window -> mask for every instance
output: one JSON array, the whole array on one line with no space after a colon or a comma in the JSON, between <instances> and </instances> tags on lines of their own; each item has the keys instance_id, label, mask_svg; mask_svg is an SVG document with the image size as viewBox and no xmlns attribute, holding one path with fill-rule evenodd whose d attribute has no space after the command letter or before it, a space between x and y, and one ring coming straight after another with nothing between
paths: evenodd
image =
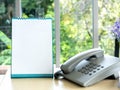
<instances>
[{"instance_id":1,"label":"window","mask_svg":"<svg viewBox=\"0 0 120 90\"><path fill-rule=\"evenodd\" d=\"M70 0L66 1L64 0L60 0L60 44L61 52L60 59L61 63L65 62L67 60L71 57L75 55L76 54L89 49L93 47L92 38L93 38L92 21L92 1L90 0Z\"/></svg>"},{"instance_id":2,"label":"window","mask_svg":"<svg viewBox=\"0 0 120 90\"><path fill-rule=\"evenodd\" d=\"M32 0L30 3L29 0L21 0L22 13L22 17L25 18L30 18L28 17L35 18L52 18L53 20L53 42L54 44L53 48L54 54L54 58L56 53L57 56L59 51L61 53L60 56L57 57L60 58L60 62L63 63L71 57L80 52L93 48L96 40L97 40L96 37L99 38L98 44L105 52L105 54L114 55L114 39L111 39L109 32L109 29L120 16L120 9L119 11L120 5L119 6L120 2L119 0L71 0L64 1L66 0ZM14 5L15 0L1 0L0 7L0 64L11 64L10 59L11 61L11 18L14 17L16 12L14 12L15 10L14 11L15 3ZM56 51L55 50L57 46L55 46L55 42L58 40L55 41L55 31L60 34L60 42L57 44L61 44L60 45L58 52ZM54 6L56 6L56 2L58 4L57 8L55 7L55 14L57 11L57 14L55 18L54 15ZM57 23L57 27L58 29L55 28L55 22ZM98 14L97 12L97 8L93 7L95 6L98 7ZM57 32L59 29L60 26L60 32ZM99 33L97 37L97 32L99 32ZM96 28L93 27L97 26L96 27ZM56 19L57 16L57 21ZM98 24L98 29L97 27Z\"/></svg>"},{"instance_id":3,"label":"window","mask_svg":"<svg viewBox=\"0 0 120 90\"><path fill-rule=\"evenodd\" d=\"M0 3L0 65L6 64L10 65L11 63L11 21L12 17L16 17L29 18L44 18L44 17L48 18L52 18L54 17L53 6L53 0L30 0L32 1L26 0L1 0Z\"/></svg>"},{"instance_id":4,"label":"window","mask_svg":"<svg viewBox=\"0 0 120 90\"><path fill-rule=\"evenodd\" d=\"M115 40L111 38L110 33L110 27L114 24L116 20L120 18L120 9L119 11L120 6L120 2L119 0L115 1L117 0L98 0L98 4L99 10L98 14L99 20L98 19L99 31L99 43L100 47L104 49L106 54L113 55L114 55L114 46L115 44L114 45Z\"/></svg>"},{"instance_id":5,"label":"window","mask_svg":"<svg viewBox=\"0 0 120 90\"><path fill-rule=\"evenodd\" d=\"M119 6L120 1L118 0L119 1L113 0L73 0L68 0L67 2L63 0L59 0L60 10L60 11L56 13L60 13L60 54L60 62L62 63L69 59L69 58L73 56L77 53L84 51L88 49L93 48L95 43L101 48L105 51L105 54L114 55L114 44L115 40L111 38L110 33L110 28L114 23L116 20L120 18L120 9L119 11L120 5ZM97 41L97 42L94 41L98 40ZM57 8L59 9L58 6ZM59 20L58 18L57 20ZM96 28L95 26L96 24ZM97 26L98 24L98 28ZM99 39L96 39L97 38ZM95 39L97 40L94 40Z\"/></svg>"}]
</instances>

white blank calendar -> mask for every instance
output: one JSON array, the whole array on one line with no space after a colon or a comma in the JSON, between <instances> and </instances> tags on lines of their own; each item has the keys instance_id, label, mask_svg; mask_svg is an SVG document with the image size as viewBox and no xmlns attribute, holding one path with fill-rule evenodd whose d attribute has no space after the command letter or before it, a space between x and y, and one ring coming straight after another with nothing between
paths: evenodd
<instances>
[{"instance_id":1,"label":"white blank calendar","mask_svg":"<svg viewBox=\"0 0 120 90\"><path fill-rule=\"evenodd\" d=\"M12 20L12 77L52 77L53 72L53 68L52 51L52 20L50 19L38 19L34 18L30 19L23 19L15 18L13 19Z\"/></svg>"}]
</instances>

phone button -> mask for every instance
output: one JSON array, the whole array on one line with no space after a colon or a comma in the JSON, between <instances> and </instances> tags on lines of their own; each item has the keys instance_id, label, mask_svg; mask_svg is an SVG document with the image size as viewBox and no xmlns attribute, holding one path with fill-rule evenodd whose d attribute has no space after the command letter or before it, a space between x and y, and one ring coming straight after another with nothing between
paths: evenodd
<instances>
[{"instance_id":1,"label":"phone button","mask_svg":"<svg viewBox=\"0 0 120 90\"><path fill-rule=\"evenodd\" d=\"M103 66L98 64L90 63L86 65L80 69L78 69L78 72L82 72L81 73L90 75L90 76L96 73L97 73L97 71L101 70L101 69L105 67Z\"/></svg>"},{"instance_id":2,"label":"phone button","mask_svg":"<svg viewBox=\"0 0 120 90\"><path fill-rule=\"evenodd\" d=\"M92 74L93 73L89 73L90 77Z\"/></svg>"}]
</instances>

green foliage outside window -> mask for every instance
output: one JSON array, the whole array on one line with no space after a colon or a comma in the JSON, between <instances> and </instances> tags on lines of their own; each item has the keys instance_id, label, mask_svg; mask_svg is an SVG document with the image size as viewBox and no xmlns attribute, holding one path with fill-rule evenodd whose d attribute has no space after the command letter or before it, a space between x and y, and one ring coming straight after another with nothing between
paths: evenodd
<instances>
[{"instance_id":1,"label":"green foliage outside window","mask_svg":"<svg viewBox=\"0 0 120 90\"><path fill-rule=\"evenodd\" d=\"M12 50L11 41L11 37L10 39L11 35L11 20L13 16L14 12L13 14L14 8L13 9L14 5L14 0L1 0L0 3L0 65L10 65L11 63L11 48Z\"/></svg>"},{"instance_id":2,"label":"green foliage outside window","mask_svg":"<svg viewBox=\"0 0 120 90\"><path fill-rule=\"evenodd\" d=\"M91 2L88 2L80 0L79 1L75 0L73 1L74 0L70 0L66 3L65 3L61 1L61 7L60 5L61 15L61 21L60 25L61 35L60 33L61 39L60 37L61 43L61 63L65 62L67 60L71 57L75 55L76 54L89 49L92 48L92 31L91 33L92 27L92 17L91 13L92 15L91 8ZM82 5L82 2L85 3L85 7L84 8L80 8L80 5Z\"/></svg>"},{"instance_id":3,"label":"green foliage outside window","mask_svg":"<svg viewBox=\"0 0 120 90\"><path fill-rule=\"evenodd\" d=\"M92 44L93 44L92 40L93 36L92 31L92 0L70 0L66 1L64 0L60 0L60 14L61 12L60 19L60 37L61 43L60 41L61 51L61 63L65 62L67 60L74 55L81 52L89 49L92 48ZM120 5L120 1L112 0L98 0L98 5L99 9L98 14L98 22L99 28L98 26L99 32L99 45L105 52L105 54L114 55L114 40L110 38L109 33L109 29L108 27L112 25L116 19L120 17L120 9L119 11ZM53 20L53 44L54 44L53 48L54 54L53 54L55 59L55 37L54 18L54 4L53 0L49 3L49 0L48 1L48 3L46 3L47 7L44 17L47 18L52 18ZM43 7L41 6L41 8L45 8Z\"/></svg>"},{"instance_id":4,"label":"green foliage outside window","mask_svg":"<svg viewBox=\"0 0 120 90\"><path fill-rule=\"evenodd\" d=\"M99 31L99 43L100 47L104 49L106 54L113 55L114 55L114 38L113 40L109 34L109 32L110 28L119 17L120 19L120 9L119 11L120 5L120 0L98 0L98 4L99 8L98 16L99 20L98 19Z\"/></svg>"},{"instance_id":5,"label":"green foliage outside window","mask_svg":"<svg viewBox=\"0 0 120 90\"><path fill-rule=\"evenodd\" d=\"M6 36L1 30L0 33L0 41L2 41L7 47L7 48L1 51L0 54L0 65L10 65L11 63L11 39Z\"/></svg>"},{"instance_id":6,"label":"green foliage outside window","mask_svg":"<svg viewBox=\"0 0 120 90\"><path fill-rule=\"evenodd\" d=\"M81 52L89 49L92 48L92 40L93 36L92 31L92 0L60 0L60 13L61 11L60 20L60 36L61 43L60 41L61 51L61 63L65 62L67 60L74 55ZM119 11L120 5L120 0L98 0L99 11L98 12L98 22L99 28L98 26L99 32L99 45L103 50L104 48L105 53L110 55L114 55L114 40L110 38L109 33L109 28L120 16L120 9ZM54 0L30 0L32 1L26 0L21 0L22 2L23 17L26 18L32 17L45 18L52 18L53 20L53 54L54 56L53 57L55 58L55 47L56 49L55 42L55 36L54 15ZM4 56L5 55L8 55L8 59L6 59L6 63L8 61L9 64L9 56L11 55L11 51L8 42L5 41L1 39L1 41L5 43L5 44L8 48L7 49L0 52L0 55L3 55L5 52ZM0 59L0 62L3 62L3 59ZM8 39L8 38L9 37L5 38ZM0 19L1 21L1 16Z\"/></svg>"}]
</instances>

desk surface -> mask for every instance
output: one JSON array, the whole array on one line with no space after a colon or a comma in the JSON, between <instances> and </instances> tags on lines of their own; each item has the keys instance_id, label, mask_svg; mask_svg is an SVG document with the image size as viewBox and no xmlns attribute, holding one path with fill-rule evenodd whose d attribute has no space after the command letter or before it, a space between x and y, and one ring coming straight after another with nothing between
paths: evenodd
<instances>
[{"instance_id":1,"label":"desk surface","mask_svg":"<svg viewBox=\"0 0 120 90\"><path fill-rule=\"evenodd\" d=\"M105 90L120 90L120 88L118 88L117 83L118 85L117 80L104 80L92 86L88 87L84 88L86 87L82 87L71 82L64 79L60 80L55 80L51 78L25 78L21 79L12 79L13 90L102 90L100 89Z\"/></svg>"}]
</instances>

